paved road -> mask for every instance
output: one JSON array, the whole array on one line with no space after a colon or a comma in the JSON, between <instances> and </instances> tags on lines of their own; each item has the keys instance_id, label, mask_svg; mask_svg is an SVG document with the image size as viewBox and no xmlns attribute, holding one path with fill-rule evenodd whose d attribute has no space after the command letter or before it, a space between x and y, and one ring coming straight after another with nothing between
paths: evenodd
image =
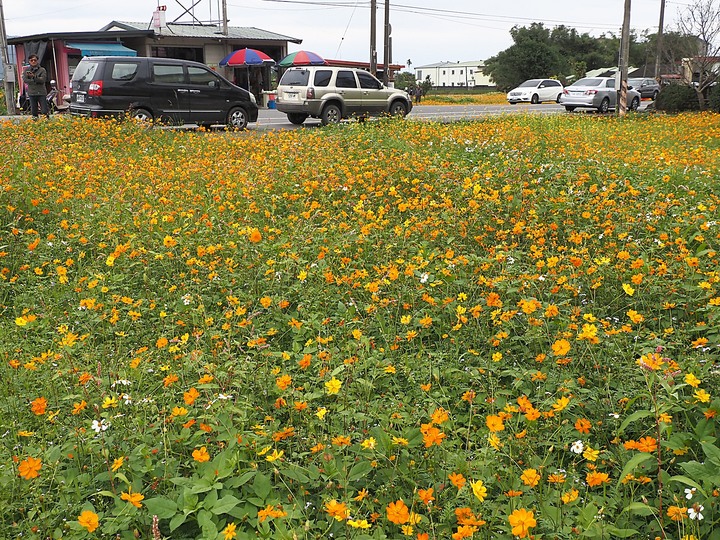
<instances>
[{"instance_id":1,"label":"paved road","mask_svg":"<svg viewBox=\"0 0 720 540\"><path fill-rule=\"evenodd\" d=\"M407 118L419 120L440 121L452 121L472 119L495 115L530 113L535 114L568 114L562 106L553 103L535 105L525 104L511 105L507 104L499 105L453 105L445 106L423 105L415 106ZM288 121L286 115L274 109L261 109L257 124L253 125L258 129L264 130L279 129L296 129L300 127L320 127L319 119L308 118L302 126L295 126ZM591 111L585 111L578 109L574 114L598 114ZM642 101L639 111L644 109L650 101Z\"/></svg>"},{"instance_id":2,"label":"paved road","mask_svg":"<svg viewBox=\"0 0 720 540\"><path fill-rule=\"evenodd\" d=\"M567 113L562 106L552 103L534 105L526 104L511 105L507 104L499 105L447 105L443 106L423 105L414 107L408 117L416 120L439 121L445 122L478 118L496 115L529 113L534 114L598 114L592 111L584 111L580 109L573 113ZM250 125L250 129L267 130L280 130L320 127L321 125L318 119L308 118L302 126L297 126L290 123L285 114L273 109L260 109L257 123ZM0 117L0 122L8 118L17 121L28 120L29 115L10 117ZM649 101L642 101L640 111L646 108ZM183 128L190 128L193 126L183 126Z\"/></svg>"}]
</instances>

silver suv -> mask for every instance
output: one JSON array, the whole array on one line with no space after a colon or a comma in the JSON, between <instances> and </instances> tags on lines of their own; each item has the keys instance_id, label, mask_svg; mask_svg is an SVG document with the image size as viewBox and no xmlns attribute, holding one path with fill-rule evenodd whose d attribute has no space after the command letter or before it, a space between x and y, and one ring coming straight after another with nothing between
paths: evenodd
<instances>
[{"instance_id":1,"label":"silver suv","mask_svg":"<svg viewBox=\"0 0 720 540\"><path fill-rule=\"evenodd\" d=\"M286 113L289 121L300 126L308 117L319 118L323 125L338 123L342 118L374 116L386 114L403 117L412 110L412 101L405 91L386 87L368 72L360 69L324 66L291 67L282 75L277 89L276 106L277 110Z\"/></svg>"}]
</instances>

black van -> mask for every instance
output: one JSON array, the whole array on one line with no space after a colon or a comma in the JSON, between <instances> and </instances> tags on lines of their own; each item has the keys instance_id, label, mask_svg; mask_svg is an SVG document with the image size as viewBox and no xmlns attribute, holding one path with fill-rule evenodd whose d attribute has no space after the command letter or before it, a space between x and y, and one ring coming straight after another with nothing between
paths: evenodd
<instances>
[{"instance_id":1,"label":"black van","mask_svg":"<svg viewBox=\"0 0 720 540\"><path fill-rule=\"evenodd\" d=\"M74 115L93 117L121 116L127 115L144 120L175 124L196 124L204 126L223 124L233 128L244 129L248 123L257 121L258 108L253 94L233 84L203 64L190 61L149 57L124 57L99 56L83 58L74 71L71 83L70 113Z\"/></svg>"}]
</instances>

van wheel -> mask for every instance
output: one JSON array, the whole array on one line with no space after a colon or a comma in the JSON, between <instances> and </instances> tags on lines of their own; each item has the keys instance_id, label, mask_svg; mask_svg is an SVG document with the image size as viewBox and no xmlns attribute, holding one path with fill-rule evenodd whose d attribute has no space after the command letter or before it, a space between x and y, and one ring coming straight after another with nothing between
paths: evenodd
<instances>
[{"instance_id":1,"label":"van wheel","mask_svg":"<svg viewBox=\"0 0 720 540\"><path fill-rule=\"evenodd\" d=\"M153 115L147 110L143 108L139 108L131 110L130 114L131 118L142 122L146 122L150 123L153 122Z\"/></svg>"},{"instance_id":2,"label":"van wheel","mask_svg":"<svg viewBox=\"0 0 720 540\"><path fill-rule=\"evenodd\" d=\"M246 113L244 109L240 107L233 107L229 112L227 118L227 126L234 129L243 130L247 128L248 122L248 118Z\"/></svg>"},{"instance_id":3,"label":"van wheel","mask_svg":"<svg viewBox=\"0 0 720 540\"><path fill-rule=\"evenodd\" d=\"M321 116L321 121L322 125L335 124L339 123L342 118L342 113L340 107L334 104L328 104L323 110Z\"/></svg>"},{"instance_id":4,"label":"van wheel","mask_svg":"<svg viewBox=\"0 0 720 540\"><path fill-rule=\"evenodd\" d=\"M308 115L303 113L288 113L287 115L288 119L292 124L297 125L302 125L305 121L306 120Z\"/></svg>"},{"instance_id":5,"label":"van wheel","mask_svg":"<svg viewBox=\"0 0 720 540\"><path fill-rule=\"evenodd\" d=\"M405 104L400 101L395 101L392 105L390 109L390 115L395 116L403 117L407 115L407 108Z\"/></svg>"}]
</instances>

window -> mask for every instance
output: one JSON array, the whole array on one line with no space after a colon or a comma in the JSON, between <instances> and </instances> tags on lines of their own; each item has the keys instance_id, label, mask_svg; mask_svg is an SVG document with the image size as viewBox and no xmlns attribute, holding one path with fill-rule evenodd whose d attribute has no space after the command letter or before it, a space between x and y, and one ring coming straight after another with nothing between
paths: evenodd
<instances>
[{"instance_id":1,"label":"window","mask_svg":"<svg viewBox=\"0 0 720 540\"><path fill-rule=\"evenodd\" d=\"M360 72L356 72L360 83L360 88L371 89L380 89L382 86L380 82L368 73Z\"/></svg>"},{"instance_id":2,"label":"window","mask_svg":"<svg viewBox=\"0 0 720 540\"><path fill-rule=\"evenodd\" d=\"M446 75L446 70L443 70L442 73L444 75Z\"/></svg>"},{"instance_id":3,"label":"window","mask_svg":"<svg viewBox=\"0 0 720 540\"><path fill-rule=\"evenodd\" d=\"M294 86L307 86L309 78L309 70L305 69L296 70L294 69L290 69L285 72L282 76L279 84L283 85ZM317 76L316 79L317 82Z\"/></svg>"},{"instance_id":4,"label":"window","mask_svg":"<svg viewBox=\"0 0 720 540\"><path fill-rule=\"evenodd\" d=\"M314 85L318 87L327 87L330 83L332 75L332 70L318 70L315 74L314 81Z\"/></svg>"},{"instance_id":5,"label":"window","mask_svg":"<svg viewBox=\"0 0 720 540\"><path fill-rule=\"evenodd\" d=\"M190 84L210 86L209 85L214 82L214 86L219 87L219 78L210 70L193 66L188 66L188 73Z\"/></svg>"},{"instance_id":6,"label":"window","mask_svg":"<svg viewBox=\"0 0 720 540\"><path fill-rule=\"evenodd\" d=\"M451 75L454 75L455 74L455 70L453 70L455 69L451 70Z\"/></svg>"},{"instance_id":7,"label":"window","mask_svg":"<svg viewBox=\"0 0 720 540\"><path fill-rule=\"evenodd\" d=\"M195 61L197 62L204 63L203 47L196 48L186 47L152 47L150 56L162 58L170 58Z\"/></svg>"},{"instance_id":8,"label":"window","mask_svg":"<svg viewBox=\"0 0 720 540\"><path fill-rule=\"evenodd\" d=\"M464 74L464 70L460 70L460 73L458 74L463 75Z\"/></svg>"},{"instance_id":9,"label":"window","mask_svg":"<svg viewBox=\"0 0 720 540\"><path fill-rule=\"evenodd\" d=\"M420 70L419 69L416 73L416 79L418 80L422 80L422 71Z\"/></svg>"},{"instance_id":10,"label":"window","mask_svg":"<svg viewBox=\"0 0 720 540\"><path fill-rule=\"evenodd\" d=\"M341 88L357 88L357 85L354 73L351 71L344 70L338 72L336 78L336 87Z\"/></svg>"},{"instance_id":11,"label":"window","mask_svg":"<svg viewBox=\"0 0 720 540\"><path fill-rule=\"evenodd\" d=\"M470 69L469 72L470 75L472 75L474 71L473 69Z\"/></svg>"},{"instance_id":12,"label":"window","mask_svg":"<svg viewBox=\"0 0 720 540\"><path fill-rule=\"evenodd\" d=\"M111 77L112 80L123 81L127 81L132 80L135 76L138 70L138 63L117 63L112 66Z\"/></svg>"},{"instance_id":13,"label":"window","mask_svg":"<svg viewBox=\"0 0 720 540\"><path fill-rule=\"evenodd\" d=\"M615 86L615 81L612 79L608 79L605 86L608 88L614 88Z\"/></svg>"},{"instance_id":14,"label":"window","mask_svg":"<svg viewBox=\"0 0 720 540\"><path fill-rule=\"evenodd\" d=\"M153 82L167 84L175 84L184 82L184 77L183 66L179 65L172 65L154 64L152 68L153 70Z\"/></svg>"}]
</instances>

